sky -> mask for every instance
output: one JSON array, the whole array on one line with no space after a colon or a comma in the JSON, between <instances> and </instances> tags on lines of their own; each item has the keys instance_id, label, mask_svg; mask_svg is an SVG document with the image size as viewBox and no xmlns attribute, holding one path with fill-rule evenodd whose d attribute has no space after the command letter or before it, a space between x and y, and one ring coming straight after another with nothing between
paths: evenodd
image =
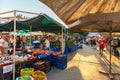
<instances>
[{"instance_id":1,"label":"sky","mask_svg":"<svg viewBox=\"0 0 120 80\"><path fill-rule=\"evenodd\" d=\"M48 7L38 0L0 0L0 12L2 12L14 10L26 11L36 13L44 13L56 20L61 23L67 27L65 24L66 23L62 23L64 22L59 18L58 17L53 11L48 8ZM37 15L23 14L24 15L27 17L33 17ZM0 15L0 17L3 16L12 16L12 14L9 14L5 15ZM17 13L20 14L22 13Z\"/></svg>"}]
</instances>

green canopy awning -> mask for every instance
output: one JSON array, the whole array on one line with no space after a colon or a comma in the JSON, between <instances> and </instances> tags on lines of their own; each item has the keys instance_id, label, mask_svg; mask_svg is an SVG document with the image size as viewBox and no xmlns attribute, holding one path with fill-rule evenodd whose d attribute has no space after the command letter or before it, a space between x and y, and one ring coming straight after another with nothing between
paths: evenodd
<instances>
[{"instance_id":1,"label":"green canopy awning","mask_svg":"<svg viewBox=\"0 0 120 80\"><path fill-rule=\"evenodd\" d=\"M32 26L32 28L37 28L39 30L47 32L55 32L53 33L61 32L62 27L63 27L65 31L67 29L61 24L55 20L45 14L42 14L38 16L33 18L26 21L24 21L21 23Z\"/></svg>"},{"instance_id":2,"label":"green canopy awning","mask_svg":"<svg viewBox=\"0 0 120 80\"><path fill-rule=\"evenodd\" d=\"M14 20L11 21L7 23L3 24L0 25L0 29L1 27L0 31L2 28L2 30L9 31L13 31L14 29ZM30 29L29 25L26 25L18 21L16 21L16 27L18 30L27 29L29 30Z\"/></svg>"},{"instance_id":3,"label":"green canopy awning","mask_svg":"<svg viewBox=\"0 0 120 80\"><path fill-rule=\"evenodd\" d=\"M41 14L36 17L23 21L18 21L16 22L17 30L22 30L23 29L30 30L30 26L32 26L32 31L40 31L51 32L56 33L61 32L62 26L65 32L66 29L65 26L64 26L60 23L50 17L45 14ZM7 23L3 24L0 25L0 31L1 29L4 30L9 31L13 30L14 26L14 21L13 20Z\"/></svg>"}]
</instances>

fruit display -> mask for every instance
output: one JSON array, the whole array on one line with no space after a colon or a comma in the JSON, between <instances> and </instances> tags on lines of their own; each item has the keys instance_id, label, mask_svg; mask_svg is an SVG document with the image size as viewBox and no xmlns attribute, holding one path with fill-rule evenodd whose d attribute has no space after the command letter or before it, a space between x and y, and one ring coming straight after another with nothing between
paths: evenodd
<instances>
[{"instance_id":1,"label":"fruit display","mask_svg":"<svg viewBox=\"0 0 120 80\"><path fill-rule=\"evenodd\" d=\"M73 46L74 45L73 41L66 41L66 46Z\"/></svg>"},{"instance_id":2,"label":"fruit display","mask_svg":"<svg viewBox=\"0 0 120 80\"><path fill-rule=\"evenodd\" d=\"M12 61L10 56L0 56L0 66L5 66L13 63L13 61Z\"/></svg>"},{"instance_id":3,"label":"fruit display","mask_svg":"<svg viewBox=\"0 0 120 80\"><path fill-rule=\"evenodd\" d=\"M46 54L48 54L52 52L49 50L42 50L38 49L33 51L33 55Z\"/></svg>"},{"instance_id":4,"label":"fruit display","mask_svg":"<svg viewBox=\"0 0 120 80\"><path fill-rule=\"evenodd\" d=\"M23 62L24 61L23 57L21 57L17 55L13 56L15 55L11 55L11 59L17 61Z\"/></svg>"},{"instance_id":5,"label":"fruit display","mask_svg":"<svg viewBox=\"0 0 120 80\"><path fill-rule=\"evenodd\" d=\"M28 58L30 59L34 59L37 58L33 55L28 55Z\"/></svg>"},{"instance_id":6,"label":"fruit display","mask_svg":"<svg viewBox=\"0 0 120 80\"><path fill-rule=\"evenodd\" d=\"M36 71L32 73L32 78L33 76L34 80L44 80L46 78L46 74L42 71Z\"/></svg>"},{"instance_id":7,"label":"fruit display","mask_svg":"<svg viewBox=\"0 0 120 80\"><path fill-rule=\"evenodd\" d=\"M51 41L50 44L51 46L55 46L60 47L60 41L56 40L58 41Z\"/></svg>"},{"instance_id":8,"label":"fruit display","mask_svg":"<svg viewBox=\"0 0 120 80\"><path fill-rule=\"evenodd\" d=\"M29 59L35 59L36 57L32 55L28 54L24 54L26 55L14 55L16 56L12 55L11 56L12 61L14 58L16 62L23 62L28 60Z\"/></svg>"},{"instance_id":9,"label":"fruit display","mask_svg":"<svg viewBox=\"0 0 120 80\"><path fill-rule=\"evenodd\" d=\"M45 62L44 61L40 61L33 64L35 65L33 66L35 70L39 70L44 71L45 69Z\"/></svg>"},{"instance_id":10,"label":"fruit display","mask_svg":"<svg viewBox=\"0 0 120 80\"><path fill-rule=\"evenodd\" d=\"M20 70L20 75L23 76L29 76L33 73L31 72L34 72L34 68L24 68Z\"/></svg>"},{"instance_id":11,"label":"fruit display","mask_svg":"<svg viewBox=\"0 0 120 80\"><path fill-rule=\"evenodd\" d=\"M25 68L21 70L25 71L32 71L34 69L30 68Z\"/></svg>"},{"instance_id":12,"label":"fruit display","mask_svg":"<svg viewBox=\"0 0 120 80\"><path fill-rule=\"evenodd\" d=\"M32 80L34 79L30 76L22 76L20 77L19 77L15 80Z\"/></svg>"},{"instance_id":13,"label":"fruit display","mask_svg":"<svg viewBox=\"0 0 120 80\"><path fill-rule=\"evenodd\" d=\"M51 51L49 50L44 50L44 53L47 54L51 53Z\"/></svg>"},{"instance_id":14,"label":"fruit display","mask_svg":"<svg viewBox=\"0 0 120 80\"><path fill-rule=\"evenodd\" d=\"M40 62L36 62L35 65L41 65L45 63L44 61L38 61Z\"/></svg>"},{"instance_id":15,"label":"fruit display","mask_svg":"<svg viewBox=\"0 0 120 80\"><path fill-rule=\"evenodd\" d=\"M29 77L22 77L18 78L18 80L31 80L31 78Z\"/></svg>"},{"instance_id":16,"label":"fruit display","mask_svg":"<svg viewBox=\"0 0 120 80\"><path fill-rule=\"evenodd\" d=\"M58 51L56 52L52 52L52 55L59 55L63 52L62 51Z\"/></svg>"}]
</instances>

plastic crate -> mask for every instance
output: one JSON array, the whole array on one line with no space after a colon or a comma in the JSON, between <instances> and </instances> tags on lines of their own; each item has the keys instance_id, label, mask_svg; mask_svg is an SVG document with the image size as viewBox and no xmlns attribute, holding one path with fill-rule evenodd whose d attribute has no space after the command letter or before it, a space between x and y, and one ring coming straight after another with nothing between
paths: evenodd
<instances>
[{"instance_id":1,"label":"plastic crate","mask_svg":"<svg viewBox=\"0 0 120 80\"><path fill-rule=\"evenodd\" d=\"M43 54L41 55L37 55L37 58L40 59L45 58L50 56L52 54Z\"/></svg>"},{"instance_id":2,"label":"plastic crate","mask_svg":"<svg viewBox=\"0 0 120 80\"><path fill-rule=\"evenodd\" d=\"M36 71L32 73L32 78L33 76L34 80L44 80L46 78L46 74L42 71ZM40 75L35 75L37 74L42 74Z\"/></svg>"},{"instance_id":3,"label":"plastic crate","mask_svg":"<svg viewBox=\"0 0 120 80\"><path fill-rule=\"evenodd\" d=\"M60 65L62 66L58 65L55 67L58 69L64 70L67 66L68 65Z\"/></svg>"},{"instance_id":4,"label":"plastic crate","mask_svg":"<svg viewBox=\"0 0 120 80\"><path fill-rule=\"evenodd\" d=\"M31 80L35 80L30 76L20 76L22 77L17 77L16 80L20 80L18 79L24 77L29 77L30 79Z\"/></svg>"},{"instance_id":5,"label":"plastic crate","mask_svg":"<svg viewBox=\"0 0 120 80\"><path fill-rule=\"evenodd\" d=\"M45 61L45 73L48 73L51 69L51 62L49 61Z\"/></svg>"},{"instance_id":6,"label":"plastic crate","mask_svg":"<svg viewBox=\"0 0 120 80\"><path fill-rule=\"evenodd\" d=\"M29 76L34 72L34 68L24 68L20 70L20 75L23 76ZM30 69L30 70L29 71L29 69Z\"/></svg>"}]
</instances>

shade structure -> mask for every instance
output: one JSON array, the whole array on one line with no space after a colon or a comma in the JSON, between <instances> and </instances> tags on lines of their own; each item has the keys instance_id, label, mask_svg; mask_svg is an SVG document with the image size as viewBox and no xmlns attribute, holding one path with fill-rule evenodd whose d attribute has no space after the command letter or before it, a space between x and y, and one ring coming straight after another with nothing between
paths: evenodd
<instances>
[{"instance_id":1,"label":"shade structure","mask_svg":"<svg viewBox=\"0 0 120 80\"><path fill-rule=\"evenodd\" d=\"M77 21L76 22L76 23L72 25L71 29L74 30L78 32L84 31L91 32L109 32L110 34L110 41L112 40L112 32L120 32L120 12L115 12L113 13L102 13L90 14L84 17L82 17ZM112 77L111 76L113 74L112 71L112 66L111 68L112 64L112 60L111 62L112 56L112 52L111 47L112 49L111 43L111 41L110 44L110 55L109 59L110 61L109 70L108 74L110 75L110 79L111 80L114 78Z\"/></svg>"},{"instance_id":2,"label":"shade structure","mask_svg":"<svg viewBox=\"0 0 120 80\"><path fill-rule=\"evenodd\" d=\"M64 27L64 32L66 30L65 26L64 26L60 23L48 16L49 15L43 14L41 14L36 17L23 21L17 21L16 24L18 30L27 29L25 30L30 30L31 27L29 26L32 26L32 31L38 31L51 32L56 33L61 32L62 27ZM11 31L14 29L14 21L13 20L7 23L3 24L0 25L0 30Z\"/></svg>"},{"instance_id":3,"label":"shade structure","mask_svg":"<svg viewBox=\"0 0 120 80\"><path fill-rule=\"evenodd\" d=\"M38 0L44 3L45 4L55 12L66 24L69 24L73 22L78 20L80 18L85 16L89 14L102 13L109 13L116 12L120 12L120 0Z\"/></svg>"},{"instance_id":4,"label":"shade structure","mask_svg":"<svg viewBox=\"0 0 120 80\"><path fill-rule=\"evenodd\" d=\"M31 26L33 24L30 22L33 22L31 20L35 21L33 20L37 18L33 18L29 20L25 21L16 21L16 12L19 12L15 10L12 11L2 12L0 14L14 13L14 20L4 24L0 24L0 30L3 31L3 30L8 31L11 29L13 29L14 33L14 43L13 50L13 54L15 57L16 49L15 51L16 42L16 38L15 40L16 36L16 27L17 25L17 29L26 29L30 26L30 31L31 29L32 28L33 31L34 29L37 31L41 29L38 28L40 27L35 27L35 23L33 26L33 29ZM46 25L48 26L48 24L52 22L52 21L58 25L61 25L61 29L62 31L63 27L61 24L49 17L48 17L46 21L46 19L41 22ZM15 59L13 59L13 80L15 80L15 68L16 70L15 65ZM23 11L18 11L21 12L32 14L37 14L35 13L27 12ZM31 24L31 25L27 24L27 23L31 23ZM41 21L37 22L40 23ZM34 28L36 28L38 29L36 29Z\"/></svg>"},{"instance_id":5,"label":"shade structure","mask_svg":"<svg viewBox=\"0 0 120 80\"><path fill-rule=\"evenodd\" d=\"M64 26L63 25L52 18L45 14L40 14L42 15L38 15L38 16L28 20L20 22L26 25L29 25L33 27L31 28L37 28L35 29L39 30L47 32L50 32L57 33L61 31L62 27L64 28L64 30L68 29L64 27L66 26Z\"/></svg>"},{"instance_id":6,"label":"shade structure","mask_svg":"<svg viewBox=\"0 0 120 80\"><path fill-rule=\"evenodd\" d=\"M70 29L71 29L77 32L85 31L90 32L110 32L110 37L112 37L112 32L118 32L120 31L119 22L120 17L119 19L120 14L119 16L120 8L120 0L39 0L42 1L44 3L54 11L66 24L69 24ZM109 72L110 76L112 74L111 71L111 45L110 48L110 68ZM116 13L117 11L119 13ZM115 13L113 13L114 11ZM113 16L115 17L112 17ZM111 76L110 77L111 79Z\"/></svg>"},{"instance_id":7,"label":"shade structure","mask_svg":"<svg viewBox=\"0 0 120 80\"><path fill-rule=\"evenodd\" d=\"M110 32L112 29L112 32L120 32L120 12L115 12L111 13L102 13L90 14L84 17L82 17L74 23L70 25L69 24L70 29L75 31L78 32L82 31L91 32ZM110 24L111 22L111 26L108 25L108 22L111 21Z\"/></svg>"},{"instance_id":8,"label":"shade structure","mask_svg":"<svg viewBox=\"0 0 120 80\"><path fill-rule=\"evenodd\" d=\"M11 21L7 23L3 24L0 25L0 28L2 28L1 31L5 31L3 30L8 31L13 31L14 27L14 20ZM17 20L16 25L18 30L27 29L29 30L29 25L26 25L18 21Z\"/></svg>"}]
</instances>

